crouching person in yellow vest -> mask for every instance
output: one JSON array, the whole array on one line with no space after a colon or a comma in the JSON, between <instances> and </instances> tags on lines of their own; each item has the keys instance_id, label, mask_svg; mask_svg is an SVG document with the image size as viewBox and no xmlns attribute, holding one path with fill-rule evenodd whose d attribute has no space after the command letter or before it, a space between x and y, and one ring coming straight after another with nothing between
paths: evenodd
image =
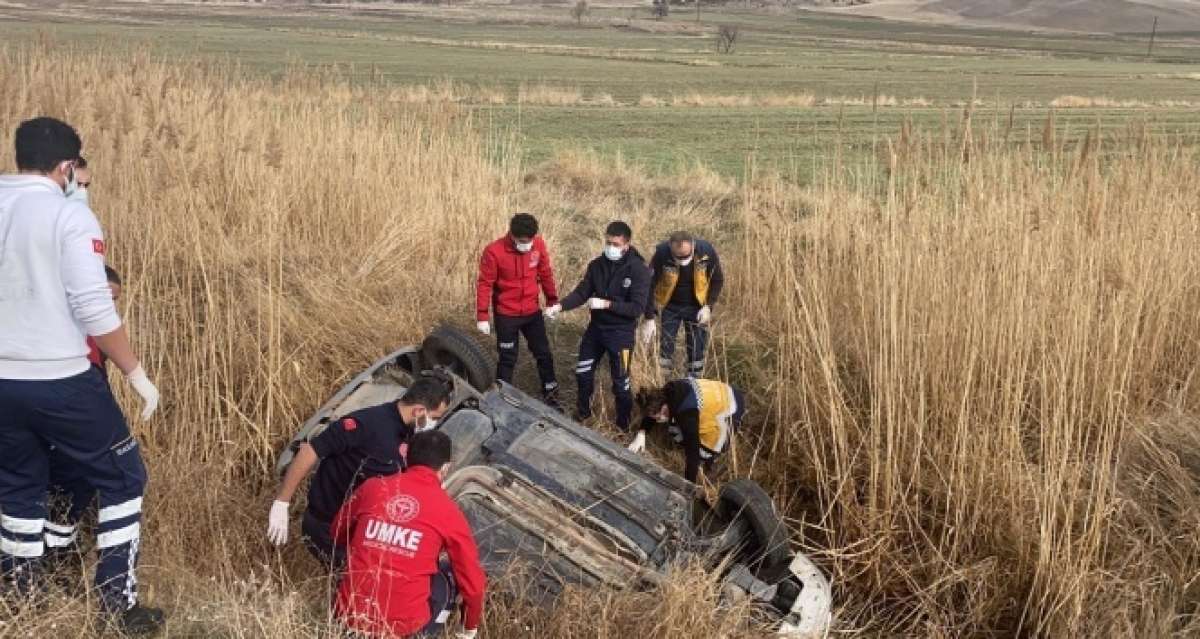
<instances>
[{"instance_id":1,"label":"crouching person in yellow vest","mask_svg":"<svg viewBox=\"0 0 1200 639\"><path fill-rule=\"evenodd\" d=\"M657 425L665 425L675 442L683 446L686 458L684 475L687 480L696 482L700 465L710 468L713 460L728 448L729 442L745 416L745 402L742 393L730 385L719 381L691 378L668 381L663 387L640 390L635 399L643 417L642 428L627 449L639 453L645 450L646 433Z\"/></svg>"},{"instance_id":2,"label":"crouching person in yellow vest","mask_svg":"<svg viewBox=\"0 0 1200 639\"><path fill-rule=\"evenodd\" d=\"M710 243L694 237L688 232L680 231L672 234L668 240L658 245L652 258L651 303L647 305L644 322L640 330L640 336L644 344L651 345L657 332L656 317L661 311L660 365L667 375L671 375L677 335L682 325L685 334L687 355L687 374L691 377L703 376L712 310L723 288L723 275L718 254Z\"/></svg>"}]
</instances>

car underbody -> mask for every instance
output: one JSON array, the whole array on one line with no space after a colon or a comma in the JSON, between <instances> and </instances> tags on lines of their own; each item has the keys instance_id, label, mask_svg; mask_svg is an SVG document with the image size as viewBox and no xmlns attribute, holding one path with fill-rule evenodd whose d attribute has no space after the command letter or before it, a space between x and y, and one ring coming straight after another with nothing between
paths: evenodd
<instances>
[{"instance_id":1,"label":"car underbody","mask_svg":"<svg viewBox=\"0 0 1200 639\"><path fill-rule=\"evenodd\" d=\"M716 504L709 505L695 485L647 458L634 454L510 385L492 380L487 356L469 336L443 326L430 335L421 346L398 349L359 374L308 420L280 455L278 469L282 474L301 443L321 432L327 424L357 409L399 399L415 373L436 366L453 374L455 389L450 408L439 427L454 443L453 471L443 484L470 521L486 571L492 576L522 571L522 597L539 604L550 604L566 586L628 588L650 588L667 577L672 567L695 558L722 572L723 585L730 594L750 598L778 620L779 635L813 637L826 635L831 620L829 582L810 559L789 549L787 530L766 493L753 480L737 479L723 486Z\"/></svg>"}]
</instances>

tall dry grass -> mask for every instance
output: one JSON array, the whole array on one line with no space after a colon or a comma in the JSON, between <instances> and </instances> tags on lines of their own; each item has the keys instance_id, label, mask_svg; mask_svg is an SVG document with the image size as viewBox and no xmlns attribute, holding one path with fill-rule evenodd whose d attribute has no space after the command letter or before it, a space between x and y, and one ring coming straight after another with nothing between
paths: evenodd
<instances>
[{"instance_id":1,"label":"tall dry grass","mask_svg":"<svg viewBox=\"0 0 1200 639\"><path fill-rule=\"evenodd\" d=\"M295 544L278 554L262 539L274 451L325 397L366 363L448 316L469 324L475 255L517 208L538 211L567 285L599 249L598 230L613 216L629 218L642 249L671 228L687 226L721 242L730 280L716 327L714 368L749 392L752 416L727 472L755 476L774 490L795 523L795 537L833 577L839 631L875 635L1183 636L1199 631L1200 407L1192 380L1199 347L1197 156L1141 134L1065 147L1049 124L1038 139L1016 140L967 120L942 132L900 132L872 166L836 166L813 188L754 173L736 185L700 167L675 176L650 177L635 167L575 153L534 169L520 166L512 150L477 135L466 110L393 101L388 87L357 87L297 68L275 84L247 79L229 67L161 64L148 58L71 53L52 43L0 51L0 146L10 147L14 124L37 113L62 116L79 126L96 172L92 200L108 232L114 264L127 277L123 313L166 400L153 422L137 425L151 471L144 578L148 599L169 609L174 636L287 637L323 632L325 585ZM685 566L676 580L657 593L572 593L556 611L537 611L495 597L485 625L486 637L753 636L759 633L743 609L714 609L717 586ZM87 601L61 600L47 613L9 611L8 619L43 637L89 618ZM580 316L551 329L566 372Z\"/></svg>"}]
</instances>

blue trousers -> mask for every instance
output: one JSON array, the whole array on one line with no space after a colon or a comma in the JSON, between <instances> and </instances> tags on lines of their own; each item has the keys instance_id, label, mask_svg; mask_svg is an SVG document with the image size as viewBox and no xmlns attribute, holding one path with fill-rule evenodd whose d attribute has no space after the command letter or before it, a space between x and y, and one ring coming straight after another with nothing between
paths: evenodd
<instances>
[{"instance_id":1,"label":"blue trousers","mask_svg":"<svg viewBox=\"0 0 1200 639\"><path fill-rule=\"evenodd\" d=\"M99 369L90 368L87 372L60 380L0 380L0 499L0 571L18 590L32 591L38 583L47 545L69 543L74 533L47 521L47 498L52 454L57 457L57 464L74 471L98 496L97 535L98 560L96 583L102 605L113 612L131 608L137 601L136 565L139 547L142 497L147 477L137 444Z\"/></svg>"},{"instance_id":2,"label":"blue trousers","mask_svg":"<svg viewBox=\"0 0 1200 639\"><path fill-rule=\"evenodd\" d=\"M430 621L415 635L416 639L421 639L444 636L445 625L458 600L458 591L450 565L449 560L443 557L439 559L439 571L431 576L429 604L431 616Z\"/></svg>"},{"instance_id":3,"label":"blue trousers","mask_svg":"<svg viewBox=\"0 0 1200 639\"><path fill-rule=\"evenodd\" d=\"M668 305L661 310L660 357L660 366L669 374L673 367L676 342L680 327L684 328L686 348L688 377L698 378L702 376L705 364L705 357L709 336L708 327L697 322L697 317L700 310L699 306L676 306Z\"/></svg>"},{"instance_id":4,"label":"blue trousers","mask_svg":"<svg viewBox=\"0 0 1200 639\"><path fill-rule=\"evenodd\" d=\"M591 416L591 401L594 390L595 369L602 357L608 357L617 412L617 426L623 430L628 430L632 418L633 400L629 370L630 361L635 341L635 331L634 327L602 328L592 323L587 328L581 340L576 370L576 377L578 388L578 415L582 420Z\"/></svg>"}]
</instances>

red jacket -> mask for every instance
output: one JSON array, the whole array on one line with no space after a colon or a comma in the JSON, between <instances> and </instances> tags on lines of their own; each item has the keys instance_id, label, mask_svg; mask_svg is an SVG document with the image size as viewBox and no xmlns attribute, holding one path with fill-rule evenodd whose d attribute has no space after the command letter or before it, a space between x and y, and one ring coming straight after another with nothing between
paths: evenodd
<instances>
[{"instance_id":1,"label":"red jacket","mask_svg":"<svg viewBox=\"0 0 1200 639\"><path fill-rule=\"evenodd\" d=\"M489 306L494 305L496 314L508 316L525 316L537 313L542 309L539 303L539 288L545 295L547 307L556 304L558 299L550 255L541 236L534 236L532 250L528 253L518 253L511 236L507 235L486 246L481 258L477 283L477 321L489 320Z\"/></svg>"},{"instance_id":2,"label":"red jacket","mask_svg":"<svg viewBox=\"0 0 1200 639\"><path fill-rule=\"evenodd\" d=\"M89 336L86 339L86 343L89 349L88 358L92 365L104 372L106 368L107 357L100 349L93 337Z\"/></svg>"},{"instance_id":3,"label":"red jacket","mask_svg":"<svg viewBox=\"0 0 1200 639\"><path fill-rule=\"evenodd\" d=\"M462 512L442 488L436 471L423 466L415 466L402 473L366 480L340 509L332 524L335 543L348 546L348 569L340 584L334 606L336 616L351 629L373 636L405 636L417 632L430 621L430 578L437 572L439 555L444 549L449 556L457 587L463 599L463 624L466 629L479 628L486 580L471 530Z\"/></svg>"}]
</instances>

